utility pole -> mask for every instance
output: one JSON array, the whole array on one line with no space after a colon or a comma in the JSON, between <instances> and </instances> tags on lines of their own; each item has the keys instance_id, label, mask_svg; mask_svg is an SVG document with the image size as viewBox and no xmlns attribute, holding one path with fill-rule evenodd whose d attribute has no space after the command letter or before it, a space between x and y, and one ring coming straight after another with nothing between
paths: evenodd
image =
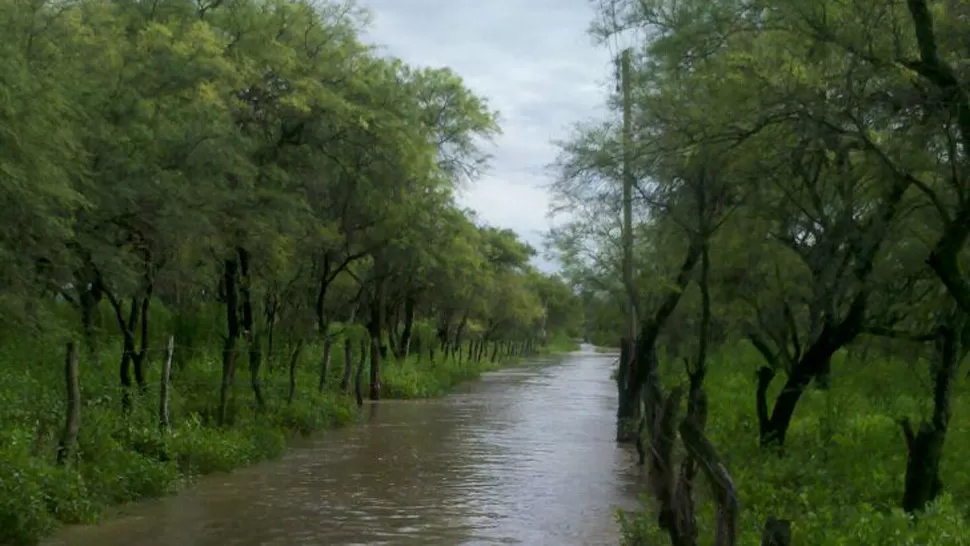
<instances>
[{"instance_id":1,"label":"utility pole","mask_svg":"<svg viewBox=\"0 0 970 546\"><path fill-rule=\"evenodd\" d=\"M636 435L632 428L639 416L639 404L636 387L637 379L635 353L637 330L637 316L636 293L633 276L632 192L635 179L632 168L632 120L631 75L631 50L628 48L622 51L619 61L619 83L622 99L622 172L623 202L621 238L623 283L627 294L627 301L618 386L619 401L617 431L617 440L622 442L631 441Z\"/></svg>"},{"instance_id":2,"label":"utility pole","mask_svg":"<svg viewBox=\"0 0 970 546\"><path fill-rule=\"evenodd\" d=\"M632 107L630 74L631 70L631 51L628 47L621 53L622 116L623 120L622 137L623 203L623 218L622 235L623 257L623 280L627 291L628 301L626 333L631 341L635 339L636 333L636 293L633 277L633 244L632 221L632 196L634 181L634 175L632 171Z\"/></svg>"}]
</instances>

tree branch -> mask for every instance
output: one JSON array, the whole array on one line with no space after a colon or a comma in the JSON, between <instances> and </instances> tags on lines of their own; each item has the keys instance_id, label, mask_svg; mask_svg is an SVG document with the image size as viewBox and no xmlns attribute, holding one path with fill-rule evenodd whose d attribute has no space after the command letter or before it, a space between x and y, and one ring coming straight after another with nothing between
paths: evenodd
<instances>
[{"instance_id":1,"label":"tree branch","mask_svg":"<svg viewBox=\"0 0 970 546\"><path fill-rule=\"evenodd\" d=\"M899 340L919 342L926 342L933 341L937 337L935 332L919 333L896 330L888 327L872 326L867 326L863 328L861 333L881 337Z\"/></svg>"}]
</instances>

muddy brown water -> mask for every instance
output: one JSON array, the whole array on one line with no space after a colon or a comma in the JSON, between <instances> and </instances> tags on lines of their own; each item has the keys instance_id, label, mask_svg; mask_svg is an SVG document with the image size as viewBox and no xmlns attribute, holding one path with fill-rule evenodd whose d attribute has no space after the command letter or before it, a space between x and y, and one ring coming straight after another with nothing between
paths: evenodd
<instances>
[{"instance_id":1,"label":"muddy brown water","mask_svg":"<svg viewBox=\"0 0 970 546\"><path fill-rule=\"evenodd\" d=\"M510 544L572 546L616 545L620 541L615 510L637 508L637 495L643 489L630 452L614 443L616 391L609 372L616 355L597 354L586 345L580 352L528 361L520 367L488 374L480 381L468 383L451 396L429 401L383 402L363 407L360 424L301 442L280 459L227 474L209 476L179 495L127 506L120 515L96 526L64 528L48 545L92 546L411 545L434 546Z\"/></svg>"}]
</instances>

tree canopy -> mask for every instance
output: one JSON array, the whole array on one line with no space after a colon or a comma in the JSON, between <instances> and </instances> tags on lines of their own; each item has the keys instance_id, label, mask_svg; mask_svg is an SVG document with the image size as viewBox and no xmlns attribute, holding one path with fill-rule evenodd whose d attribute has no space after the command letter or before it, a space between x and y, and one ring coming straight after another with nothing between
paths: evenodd
<instances>
[{"instance_id":1,"label":"tree canopy","mask_svg":"<svg viewBox=\"0 0 970 546\"><path fill-rule=\"evenodd\" d=\"M62 341L82 344L79 377L113 377L112 385L97 384L121 402L111 407L122 431L153 418L145 394L153 390L169 336L175 336L176 381L207 381L206 395L188 395L177 424L231 427L249 409L237 402L236 371L245 361L256 415L270 411L292 428L295 410L280 410L263 378L288 378L287 403L298 404L303 346L312 347L321 393L348 394L356 355L369 354L368 396L432 394L502 356L527 354L581 334L582 312L564 279L538 271L531 263L536 251L511 231L487 225L459 204L458 193L489 167L488 142L500 132L496 112L451 69L411 66L361 41L369 15L351 2L276 1L0 0L0 205L6 215L0 230L0 363L6 375L0 389L11 397L0 411L0 463L19 454L5 451L9 437L36 433L41 443L54 440L53 428L33 429L52 412L15 401L64 387L58 372L31 392L34 365L62 360ZM8 532L33 536L26 514ZM342 358L344 369L331 370L331 352ZM322 409L315 407L303 416L319 420Z\"/></svg>"},{"instance_id":2,"label":"tree canopy","mask_svg":"<svg viewBox=\"0 0 970 546\"><path fill-rule=\"evenodd\" d=\"M570 221L550 234L549 244L563 259L567 279L583 289L588 327L596 342L616 346L622 335L626 294L622 280L621 187L624 174L634 178L633 225L638 345L621 364L620 380L645 397L646 429L669 400L652 377L658 355L668 364L686 358L690 388L688 416L694 418L708 348L748 347L760 356L754 393L757 436L765 447L784 445L812 383L827 389L836 363L849 353L852 370L878 375L857 361L860 354L927 361L931 386L921 394L927 404L917 431L902 414L907 460L902 508L918 512L939 495L941 453L953 410L958 368L966 353L966 240L970 230L967 190L970 137L970 77L966 43L970 12L964 3L937 1L875 2L867 0L799 2L606 1L592 31L609 44L613 36L634 36L628 98L632 130L627 140L620 122L581 125L561 146L556 205L573 213ZM682 528L660 521L675 544L693 544ZM779 391L771 383L776 374L784 384ZM670 500L658 491L661 510ZM896 540L871 536L871 542Z\"/></svg>"}]
</instances>

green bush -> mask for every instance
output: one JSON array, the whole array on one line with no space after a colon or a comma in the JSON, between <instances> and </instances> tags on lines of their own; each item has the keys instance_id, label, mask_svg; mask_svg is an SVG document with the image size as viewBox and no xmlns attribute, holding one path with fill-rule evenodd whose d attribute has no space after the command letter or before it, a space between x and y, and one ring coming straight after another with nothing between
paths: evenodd
<instances>
[{"instance_id":1,"label":"green bush","mask_svg":"<svg viewBox=\"0 0 970 546\"><path fill-rule=\"evenodd\" d=\"M0 544L29 544L52 530L56 524L55 516L49 509L48 499L44 489L45 477L51 472L51 468L24 451L21 445L9 445L0 450Z\"/></svg>"},{"instance_id":2,"label":"green bush","mask_svg":"<svg viewBox=\"0 0 970 546\"><path fill-rule=\"evenodd\" d=\"M244 431L214 429L203 427L198 420L193 420L179 426L172 431L168 445L180 471L186 475L191 476L216 472L227 472L249 462L250 451L247 447Z\"/></svg>"}]
</instances>

